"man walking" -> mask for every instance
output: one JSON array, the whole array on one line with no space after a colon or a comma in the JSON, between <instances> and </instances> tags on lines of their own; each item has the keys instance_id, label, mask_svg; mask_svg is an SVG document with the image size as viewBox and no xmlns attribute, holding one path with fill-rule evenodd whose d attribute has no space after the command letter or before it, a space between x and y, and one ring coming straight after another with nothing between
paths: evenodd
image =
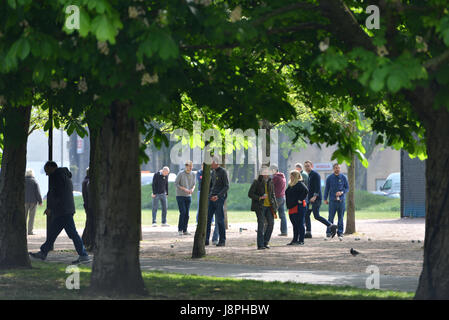
<instances>
[{"instance_id":1,"label":"man walking","mask_svg":"<svg viewBox=\"0 0 449 320\"><path fill-rule=\"evenodd\" d=\"M295 168L298 172L300 172L301 175L303 179L303 181L306 186L308 186L308 179L309 179L308 175L303 169L303 167L301 163L296 163Z\"/></svg>"},{"instance_id":2,"label":"man walking","mask_svg":"<svg viewBox=\"0 0 449 320\"><path fill-rule=\"evenodd\" d=\"M330 228L331 237L335 237L337 226L333 224L324 218L319 215L319 211L321 204L322 195L321 188L321 177L317 172L313 170L313 163L309 160L304 163L305 172L307 172L309 179L308 184L308 188L309 192L307 198L308 209L306 213L305 221L306 227L306 231L305 238L312 238L311 227L311 221L310 216L312 212L314 217L314 218ZM308 208L311 206L311 209Z\"/></svg>"},{"instance_id":3,"label":"man walking","mask_svg":"<svg viewBox=\"0 0 449 320\"><path fill-rule=\"evenodd\" d=\"M209 195L208 214L207 225L205 246L209 245L209 241L211 229L212 216L215 214L215 223L218 228L219 234L219 241L216 246L218 247L225 246L226 238L226 233L224 219L224 205L229 187L229 182L226 170L219 165L219 160L217 156L214 156L211 166L212 169Z\"/></svg>"},{"instance_id":4,"label":"man walking","mask_svg":"<svg viewBox=\"0 0 449 320\"><path fill-rule=\"evenodd\" d=\"M159 201L162 207L162 226L166 227L169 226L166 219L167 217L167 207L168 185L168 176L171 170L166 166L164 166L163 169L154 174L152 184L152 192L153 190L152 196L153 200L152 205L152 226L155 227L157 226L156 219L158 208Z\"/></svg>"},{"instance_id":5,"label":"man walking","mask_svg":"<svg viewBox=\"0 0 449 320\"><path fill-rule=\"evenodd\" d=\"M35 216L37 205L42 205L42 199L40 191L39 185L34 176L34 171L31 169L27 169L25 176L25 213L26 221L28 218L28 235L34 235L33 230Z\"/></svg>"},{"instance_id":6,"label":"man walking","mask_svg":"<svg viewBox=\"0 0 449 320\"><path fill-rule=\"evenodd\" d=\"M175 181L176 191L176 198L180 214L179 216L178 231L179 235L191 235L187 230L188 226L189 214L190 205L191 205L192 194L195 188L196 181L196 177L192 171L193 165L192 161L187 161L185 164L185 169L178 173Z\"/></svg>"},{"instance_id":7,"label":"man walking","mask_svg":"<svg viewBox=\"0 0 449 320\"><path fill-rule=\"evenodd\" d=\"M270 168L273 172L272 181L274 188L277 206L276 210L279 214L279 217L281 221L280 228L280 232L279 236L288 236L287 222L285 214L285 198L286 180L284 174L277 169L279 168L275 165L271 165Z\"/></svg>"},{"instance_id":8,"label":"man walking","mask_svg":"<svg viewBox=\"0 0 449 320\"><path fill-rule=\"evenodd\" d=\"M341 166L336 162L333 166L333 170L334 174L330 175L326 180L326 185L324 193L324 202L329 205L329 220L332 224L336 213L337 213L338 219L338 227L337 234L339 239L342 240L343 238L344 223L343 221L345 210L345 195L349 190L349 186L347 178L341 173ZM328 228L326 234L327 232L327 238L331 236L330 228Z\"/></svg>"},{"instance_id":9,"label":"man walking","mask_svg":"<svg viewBox=\"0 0 449 320\"><path fill-rule=\"evenodd\" d=\"M72 175L67 168L58 168L57 164L53 161L49 161L45 164L44 169L49 178L49 190L47 194L47 208L44 213L52 216L49 228L48 236L45 243L40 247L40 251L36 253L29 253L32 257L45 260L49 251L53 246L56 239L62 230L64 229L69 237L73 242L79 257L79 258L71 263L75 264L89 262L90 260L82 241L76 229L73 217L75 213L75 208L73 194L73 185L71 179Z\"/></svg>"}]
</instances>

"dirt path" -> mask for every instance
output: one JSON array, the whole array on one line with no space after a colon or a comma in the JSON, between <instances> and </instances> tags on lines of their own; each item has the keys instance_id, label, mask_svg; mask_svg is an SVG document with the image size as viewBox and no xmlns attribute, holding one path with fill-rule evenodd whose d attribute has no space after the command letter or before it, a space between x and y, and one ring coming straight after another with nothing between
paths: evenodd
<instances>
[{"instance_id":1,"label":"dirt path","mask_svg":"<svg viewBox=\"0 0 449 320\"><path fill-rule=\"evenodd\" d=\"M306 239L305 246L286 246L292 238L279 236L279 220L276 221L271 242L271 249L262 251L256 250L256 223L235 224L231 223L227 232L226 247L216 247L212 245L207 247L207 256L200 260L228 263L290 268L300 270L323 270L365 273L368 265L376 265L379 269L381 274L403 276L419 276L421 271L423 257L424 219L396 219L392 220L358 220L356 224L358 233L350 236L345 236L343 241L335 239L324 241L325 226L316 221L312 222L313 239ZM156 259L172 259L181 261L191 259L191 255L195 228L195 225L189 227L190 236L178 236L176 226L166 227L143 227L144 238L141 244L141 256ZM45 239L45 230L37 230L37 235L28 237L29 249L34 251L38 249ZM62 233L55 244L56 251L49 254L58 254L59 250L73 250L73 243ZM354 258L349 252L351 247L362 253ZM289 223L289 235L293 234Z\"/></svg>"}]
</instances>

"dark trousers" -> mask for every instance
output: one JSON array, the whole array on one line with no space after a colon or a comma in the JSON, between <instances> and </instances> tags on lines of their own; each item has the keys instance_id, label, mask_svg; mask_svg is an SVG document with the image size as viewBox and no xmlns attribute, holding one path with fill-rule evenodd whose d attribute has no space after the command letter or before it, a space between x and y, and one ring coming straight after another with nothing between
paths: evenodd
<instances>
[{"instance_id":1,"label":"dark trousers","mask_svg":"<svg viewBox=\"0 0 449 320\"><path fill-rule=\"evenodd\" d=\"M293 238L292 242L304 242L305 232L304 222L305 220L305 214L307 209L301 205L298 206L298 211L297 213L289 214L289 217L291 222L293 226Z\"/></svg>"},{"instance_id":2,"label":"dark trousers","mask_svg":"<svg viewBox=\"0 0 449 320\"><path fill-rule=\"evenodd\" d=\"M256 211L258 227L257 230L257 244L258 248L266 246L270 241L274 225L274 218L270 207L263 206L262 208Z\"/></svg>"},{"instance_id":3,"label":"dark trousers","mask_svg":"<svg viewBox=\"0 0 449 320\"><path fill-rule=\"evenodd\" d=\"M311 221L310 216L312 212L315 219L319 221L328 227L332 225L329 221L324 218L320 216L319 212L321 204L321 200L316 200L316 201L312 203L308 203L308 207L309 209L309 205L312 208L307 210L305 217L305 221L306 229L307 232L311 232Z\"/></svg>"},{"instance_id":4,"label":"dark trousers","mask_svg":"<svg viewBox=\"0 0 449 320\"><path fill-rule=\"evenodd\" d=\"M49 251L53 248L54 243L60 232L64 229L69 238L72 239L73 242L78 255L83 256L87 256L87 253L83 244L82 240L77 232L73 217L73 215L62 215L58 216L51 217L50 221L50 226L48 230L48 235L45 243L41 247L40 249L43 254L47 255Z\"/></svg>"},{"instance_id":5,"label":"dark trousers","mask_svg":"<svg viewBox=\"0 0 449 320\"><path fill-rule=\"evenodd\" d=\"M188 223L189 219L189 211L191 203L191 197L181 196L176 196L177 201L180 214L179 213L178 231L185 232L187 232Z\"/></svg>"},{"instance_id":6,"label":"dark trousers","mask_svg":"<svg viewBox=\"0 0 449 320\"><path fill-rule=\"evenodd\" d=\"M218 227L219 237L219 243L226 243L226 235L224 219L224 206L225 198L219 198L218 200L214 201L209 200L208 207L208 216L207 223L206 238L205 243L209 245L209 239L210 237L212 218L215 213L215 226Z\"/></svg>"}]
</instances>

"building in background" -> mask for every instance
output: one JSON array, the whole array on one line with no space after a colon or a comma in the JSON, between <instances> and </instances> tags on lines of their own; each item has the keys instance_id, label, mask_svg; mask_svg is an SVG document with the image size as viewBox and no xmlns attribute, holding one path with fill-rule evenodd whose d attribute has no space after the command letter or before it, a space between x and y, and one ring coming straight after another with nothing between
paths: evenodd
<instances>
[{"instance_id":1,"label":"building in background","mask_svg":"<svg viewBox=\"0 0 449 320\"><path fill-rule=\"evenodd\" d=\"M48 159L48 134L42 130L36 130L28 137L27 148L27 159L26 168L30 168L34 170L35 176L39 184L42 195L46 194L48 190L48 178L45 173L43 168ZM69 151L67 145L69 138L66 132L55 129L53 131L53 159L59 166L70 167Z\"/></svg>"}]
</instances>

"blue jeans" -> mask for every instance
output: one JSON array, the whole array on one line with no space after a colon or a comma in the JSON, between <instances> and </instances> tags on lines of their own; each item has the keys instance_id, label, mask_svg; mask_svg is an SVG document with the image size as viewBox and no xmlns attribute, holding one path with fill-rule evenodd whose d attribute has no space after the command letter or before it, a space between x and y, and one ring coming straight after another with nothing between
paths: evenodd
<instances>
[{"instance_id":1,"label":"blue jeans","mask_svg":"<svg viewBox=\"0 0 449 320\"><path fill-rule=\"evenodd\" d=\"M214 242L218 241L219 236L218 227L215 225L213 234L212 239L213 243ZM198 206L196 218L197 223L198 223L198 219L200 204L200 191L197 192L198 198ZM212 224L214 221L214 215L212 218Z\"/></svg>"},{"instance_id":2,"label":"blue jeans","mask_svg":"<svg viewBox=\"0 0 449 320\"><path fill-rule=\"evenodd\" d=\"M55 216L51 218L51 222L48 231L48 236L45 243L40 247L40 251L46 256L53 247L55 240L64 228L68 236L73 242L76 250L79 256L86 256L88 255L83 244L82 240L77 232L73 217L73 215L63 215L59 216Z\"/></svg>"},{"instance_id":3,"label":"blue jeans","mask_svg":"<svg viewBox=\"0 0 449 320\"><path fill-rule=\"evenodd\" d=\"M266 246L269 242L271 237L274 225L274 217L271 211L271 208L263 206L261 210L256 211L258 227L257 228L257 244L258 248Z\"/></svg>"},{"instance_id":4,"label":"blue jeans","mask_svg":"<svg viewBox=\"0 0 449 320\"><path fill-rule=\"evenodd\" d=\"M336 201L332 200L330 201L329 202L329 220L332 224L333 223L336 212L338 217L338 222L337 226L338 226L337 232L338 236L343 235L344 225L343 218L344 220L345 206L345 201ZM330 230L328 226L327 231L327 235L330 235Z\"/></svg>"},{"instance_id":5,"label":"blue jeans","mask_svg":"<svg viewBox=\"0 0 449 320\"><path fill-rule=\"evenodd\" d=\"M285 198L276 198L278 205L278 209L279 217L281 221L280 229L281 233L286 235L288 232L287 225L287 221L285 213Z\"/></svg>"},{"instance_id":6,"label":"blue jeans","mask_svg":"<svg viewBox=\"0 0 449 320\"><path fill-rule=\"evenodd\" d=\"M332 225L329 221L319 215L319 211L321 204L321 200L316 200L316 201L312 203L308 203L307 210L305 217L305 221L306 229L307 232L311 232L311 221L310 216L312 212L315 219L326 225L328 227ZM312 208L313 209L308 209L310 204Z\"/></svg>"},{"instance_id":7,"label":"blue jeans","mask_svg":"<svg viewBox=\"0 0 449 320\"><path fill-rule=\"evenodd\" d=\"M307 208L302 206L303 205L298 205L298 213L290 214L289 215L290 220L293 226L293 237L292 242L304 242L305 234L305 229L304 225L305 215Z\"/></svg>"},{"instance_id":8,"label":"blue jeans","mask_svg":"<svg viewBox=\"0 0 449 320\"><path fill-rule=\"evenodd\" d=\"M212 218L215 213L215 228L219 227L218 228L219 236L219 243L225 243L226 239L226 234L224 220L224 207L223 209L225 198L219 198L218 200L214 201L209 200L208 209L208 214L206 234L206 239L205 243L209 245L209 239L210 237Z\"/></svg>"},{"instance_id":9,"label":"blue jeans","mask_svg":"<svg viewBox=\"0 0 449 320\"><path fill-rule=\"evenodd\" d=\"M179 213L178 231L185 232L187 232L188 223L189 219L189 211L191 203L191 197L189 196L176 196L177 201L180 214Z\"/></svg>"},{"instance_id":10,"label":"blue jeans","mask_svg":"<svg viewBox=\"0 0 449 320\"><path fill-rule=\"evenodd\" d=\"M161 202L162 208L162 222L164 225L167 221L166 222L167 210L167 195L165 194L157 194L154 199L153 197L152 208L152 223L154 224L156 223L156 219L159 201Z\"/></svg>"}]
</instances>

